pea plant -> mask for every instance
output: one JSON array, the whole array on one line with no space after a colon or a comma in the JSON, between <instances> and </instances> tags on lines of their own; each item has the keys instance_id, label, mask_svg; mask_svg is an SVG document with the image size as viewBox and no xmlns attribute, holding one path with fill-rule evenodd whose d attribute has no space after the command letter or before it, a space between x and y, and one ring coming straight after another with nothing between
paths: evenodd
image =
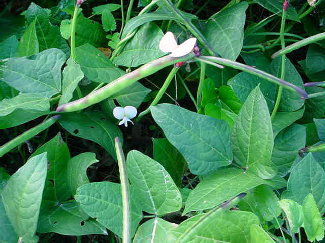
<instances>
[{"instance_id":1,"label":"pea plant","mask_svg":"<svg viewBox=\"0 0 325 243\"><path fill-rule=\"evenodd\" d=\"M8 0L0 14L0 142L0 242L74 242L199 243L226 242L230 243L315 242L324 240L325 186L325 0L230 0L226 1L158 0L121 1L63 0L37 1L27 4Z\"/></svg>"}]
</instances>

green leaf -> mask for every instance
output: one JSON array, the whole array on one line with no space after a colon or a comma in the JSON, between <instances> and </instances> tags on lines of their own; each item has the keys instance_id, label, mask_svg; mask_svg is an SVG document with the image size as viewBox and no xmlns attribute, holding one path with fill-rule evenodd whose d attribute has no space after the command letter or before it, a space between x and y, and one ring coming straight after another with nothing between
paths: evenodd
<instances>
[{"instance_id":1,"label":"green leaf","mask_svg":"<svg viewBox=\"0 0 325 243\"><path fill-rule=\"evenodd\" d=\"M94 234L108 234L105 228L93 219L89 218L89 216L81 210L79 205L74 201L70 202L62 203L58 206L54 207L50 207L45 210L43 210L40 216L37 232L41 233L45 233L54 232L59 234L76 236Z\"/></svg>"},{"instance_id":2,"label":"green leaf","mask_svg":"<svg viewBox=\"0 0 325 243\"><path fill-rule=\"evenodd\" d=\"M114 137L122 137L122 134L118 127L108 118L101 113L97 112L85 112L83 113L67 114L63 115L59 122L61 126L74 136L75 136L90 140L98 144L104 148L114 158L116 158L114 143Z\"/></svg>"},{"instance_id":3,"label":"green leaf","mask_svg":"<svg viewBox=\"0 0 325 243\"><path fill-rule=\"evenodd\" d=\"M237 114L238 114L242 106L242 102L240 100L236 95L234 91L231 87L226 85L222 85L222 86L218 88L219 99L221 100L222 107Z\"/></svg>"},{"instance_id":4,"label":"green leaf","mask_svg":"<svg viewBox=\"0 0 325 243\"><path fill-rule=\"evenodd\" d=\"M216 118L217 119L226 121L230 128L232 128L233 125L235 120L236 120L237 116L236 114L220 107L222 106L210 103L205 106L205 115Z\"/></svg>"},{"instance_id":5,"label":"green leaf","mask_svg":"<svg viewBox=\"0 0 325 243\"><path fill-rule=\"evenodd\" d=\"M82 153L70 159L67 165L67 185L70 190L72 196L73 195L75 194L78 187L84 184L90 183L89 182L89 180L86 171L87 173L87 168L94 163L98 162L94 153L86 152L87 153Z\"/></svg>"},{"instance_id":6,"label":"green leaf","mask_svg":"<svg viewBox=\"0 0 325 243\"><path fill-rule=\"evenodd\" d=\"M301 204L305 198L309 193L313 194L315 200L319 209L323 214L325 211L325 183L324 185L325 178L325 174L324 170L315 160L311 153L310 153L293 167L288 181L286 198L292 199Z\"/></svg>"},{"instance_id":7,"label":"green leaf","mask_svg":"<svg viewBox=\"0 0 325 243\"><path fill-rule=\"evenodd\" d=\"M46 154L44 153L28 160L25 165L20 168L16 173L12 175L2 193L2 199L7 215L19 237L21 237L22 241L31 242L35 241L36 236L35 236L42 197L43 190L45 182L47 170L47 163Z\"/></svg>"},{"instance_id":8,"label":"green leaf","mask_svg":"<svg viewBox=\"0 0 325 243\"><path fill-rule=\"evenodd\" d=\"M272 154L272 161L277 168L279 176L285 176L288 172L296 158L299 156L298 153L299 149L304 148L306 144L306 129L303 125L293 124L280 132L276 137L274 142L274 146Z\"/></svg>"},{"instance_id":9,"label":"green leaf","mask_svg":"<svg viewBox=\"0 0 325 243\"><path fill-rule=\"evenodd\" d=\"M31 157L41 154L45 152L47 153L47 157L49 162L49 169L46 181L49 183L45 185L44 199L49 200L47 192L51 198L57 202L61 202L70 198L74 194L71 194L68 188L67 179L67 165L70 158L70 153L67 145L62 139L60 133L59 133L49 141L40 147L33 153Z\"/></svg>"},{"instance_id":10,"label":"green leaf","mask_svg":"<svg viewBox=\"0 0 325 243\"><path fill-rule=\"evenodd\" d=\"M314 242L315 240L319 241L323 239L324 237L324 233L325 229L322 218L321 214L318 208L314 198L312 194L308 194L304 200L303 202L302 209L304 222L303 226L307 235L307 237L310 242Z\"/></svg>"},{"instance_id":11,"label":"green leaf","mask_svg":"<svg viewBox=\"0 0 325 243\"><path fill-rule=\"evenodd\" d=\"M266 100L268 107L271 111L274 105L277 87L275 84L267 81L266 80L251 74L243 72L242 72L233 77L228 84L232 87L235 92L237 97L243 102L246 100L250 93L258 84Z\"/></svg>"},{"instance_id":12,"label":"green leaf","mask_svg":"<svg viewBox=\"0 0 325 243\"><path fill-rule=\"evenodd\" d=\"M232 168L226 168L218 171L212 175L208 176L194 188L191 192L185 204L184 214L191 211L195 211L200 210L209 209L220 204L225 201L230 199L241 193L245 192L252 189L259 185L267 183L264 180L251 173L242 171L243 170Z\"/></svg>"},{"instance_id":13,"label":"green leaf","mask_svg":"<svg viewBox=\"0 0 325 243\"><path fill-rule=\"evenodd\" d=\"M117 10L121 8L121 5L117 4L105 4L103 5L97 6L93 8L93 14L95 15L99 15L103 13L103 11L108 10L110 12L116 11Z\"/></svg>"},{"instance_id":14,"label":"green leaf","mask_svg":"<svg viewBox=\"0 0 325 243\"><path fill-rule=\"evenodd\" d=\"M130 19L126 24L123 30L122 36L121 37L122 39L126 37L126 35L130 33L140 26L153 21L160 20L172 20L177 21L179 20L177 16L176 16L167 9L165 8L160 8L156 11L151 13L145 13L141 15L136 16ZM189 14L184 12L181 12L189 19L195 19L198 18L194 15Z\"/></svg>"},{"instance_id":15,"label":"green leaf","mask_svg":"<svg viewBox=\"0 0 325 243\"><path fill-rule=\"evenodd\" d=\"M80 65L74 62L74 60L70 58L67 62L67 66L65 67L63 71L62 90L62 95L59 102L59 105L69 102L72 98L73 96L73 92L76 88L77 87L79 82L83 79L84 75L82 71L81 70Z\"/></svg>"},{"instance_id":16,"label":"green leaf","mask_svg":"<svg viewBox=\"0 0 325 243\"><path fill-rule=\"evenodd\" d=\"M304 103L304 99L301 99L301 95L296 92L291 91L293 90L284 89L282 94L281 103L280 101L279 111L295 111L302 107ZM303 81L299 73L294 66L287 57L285 63L285 75L284 80L285 80L303 89L304 89L303 82ZM278 57L272 61L271 66L270 65L271 71L269 72L275 76L280 77L281 69L281 57Z\"/></svg>"},{"instance_id":17,"label":"green leaf","mask_svg":"<svg viewBox=\"0 0 325 243\"><path fill-rule=\"evenodd\" d=\"M81 69L84 73L87 78L95 82L108 83L112 81L125 74L121 69L115 67L114 65L101 51L89 44L86 44L77 48L76 49L76 62L80 65Z\"/></svg>"},{"instance_id":18,"label":"green leaf","mask_svg":"<svg viewBox=\"0 0 325 243\"><path fill-rule=\"evenodd\" d=\"M173 181L177 184L175 185L181 186L182 178L184 172L186 168L186 162L183 157L177 150L176 148L169 143L167 139L163 138L159 139L154 137L153 142L153 155L155 160L159 162L163 166L173 179Z\"/></svg>"},{"instance_id":19,"label":"green leaf","mask_svg":"<svg viewBox=\"0 0 325 243\"><path fill-rule=\"evenodd\" d=\"M71 35L71 20L70 20L64 19L66 20L62 20L60 26L60 30L61 36L65 39L69 39Z\"/></svg>"},{"instance_id":20,"label":"green leaf","mask_svg":"<svg viewBox=\"0 0 325 243\"><path fill-rule=\"evenodd\" d=\"M273 134L270 116L269 113L266 102L258 86L250 94L242 107L233 127L232 138L233 149L235 161L242 166L246 168L246 170L255 173L265 179L272 178L276 173L273 165L271 161L271 157L273 146Z\"/></svg>"},{"instance_id":21,"label":"green leaf","mask_svg":"<svg viewBox=\"0 0 325 243\"><path fill-rule=\"evenodd\" d=\"M127 88L118 92L113 96L110 98L115 98L121 106L130 106L139 107L147 95L151 90L147 88L140 83L136 82Z\"/></svg>"},{"instance_id":22,"label":"green leaf","mask_svg":"<svg viewBox=\"0 0 325 243\"><path fill-rule=\"evenodd\" d=\"M36 22L36 18L28 27L23 35L20 40L20 42L18 48L18 52L19 56L28 56L33 55L39 53L39 45L37 37L35 24Z\"/></svg>"},{"instance_id":23,"label":"green leaf","mask_svg":"<svg viewBox=\"0 0 325 243\"><path fill-rule=\"evenodd\" d=\"M273 120L272 121L272 125L274 137L276 137L278 133L302 117L304 113L304 108L299 110L291 112L277 112Z\"/></svg>"},{"instance_id":24,"label":"green leaf","mask_svg":"<svg viewBox=\"0 0 325 243\"><path fill-rule=\"evenodd\" d=\"M215 51L221 55L224 58L232 60L236 60L242 48L243 43L244 31L244 26L246 17L245 12L248 6L247 2L241 2L230 7L226 8L221 11L210 17L207 23L202 32L202 33Z\"/></svg>"},{"instance_id":25,"label":"green leaf","mask_svg":"<svg viewBox=\"0 0 325 243\"><path fill-rule=\"evenodd\" d=\"M16 54L19 42L18 41L16 36L14 35L4 40L0 43L0 59L10 58L16 56Z\"/></svg>"},{"instance_id":26,"label":"green leaf","mask_svg":"<svg viewBox=\"0 0 325 243\"><path fill-rule=\"evenodd\" d=\"M240 208L242 210L251 211L257 215L261 220L270 221L277 217L281 214L281 209L278 204L279 199L278 198L271 188L267 185L260 185L252 190L252 192L250 193L239 202Z\"/></svg>"},{"instance_id":27,"label":"green leaf","mask_svg":"<svg viewBox=\"0 0 325 243\"><path fill-rule=\"evenodd\" d=\"M169 242L173 242L176 240L170 232L171 230L177 226L177 225L169 222L157 217L154 218L149 220L142 224L138 229L133 240L133 243L154 243Z\"/></svg>"},{"instance_id":28,"label":"green leaf","mask_svg":"<svg viewBox=\"0 0 325 243\"><path fill-rule=\"evenodd\" d=\"M263 230L263 228L256 224L252 225L251 224L250 231L250 243L261 243L259 242L268 243L274 243L273 239Z\"/></svg>"},{"instance_id":29,"label":"green leaf","mask_svg":"<svg viewBox=\"0 0 325 243\"><path fill-rule=\"evenodd\" d=\"M152 23L150 23L143 26L139 29L131 40L127 43L123 49L122 53L113 60L114 64L123 66L128 67L136 67L140 65L154 60L166 54L159 49L159 43L162 37L163 37L163 33L159 27Z\"/></svg>"},{"instance_id":30,"label":"green leaf","mask_svg":"<svg viewBox=\"0 0 325 243\"><path fill-rule=\"evenodd\" d=\"M271 0L273 1L265 0L253 0L256 2L260 5L272 12L277 14L280 15L282 14L283 5L283 1L281 0ZM286 14L287 18L295 21L300 22L299 17L294 7L292 6L291 6L287 9Z\"/></svg>"},{"instance_id":31,"label":"green leaf","mask_svg":"<svg viewBox=\"0 0 325 243\"><path fill-rule=\"evenodd\" d=\"M198 215L184 221L172 232L179 237L176 239L180 242L206 243L215 242L226 243L224 242L239 243L251 243L250 234L250 229L252 225L259 224L259 220L254 214L250 212L239 211L233 210L235 211L225 211L217 212L211 215L205 214Z\"/></svg>"},{"instance_id":32,"label":"green leaf","mask_svg":"<svg viewBox=\"0 0 325 243\"><path fill-rule=\"evenodd\" d=\"M135 189L140 203L141 201L141 207L143 211L157 215L162 215L180 210L182 206L182 197L177 187L168 173L159 163L147 156L135 150L129 152L126 161L129 180Z\"/></svg>"},{"instance_id":33,"label":"green leaf","mask_svg":"<svg viewBox=\"0 0 325 243\"><path fill-rule=\"evenodd\" d=\"M85 184L78 188L75 198L80 205L81 208L91 217L96 218L96 220L121 238L122 234L122 198L121 193L120 184L113 183L109 182L93 182L95 183ZM131 235L134 235L137 227L142 217L142 213L137 207L138 201L131 201ZM131 190L131 199L136 198L132 194L134 195Z\"/></svg>"},{"instance_id":34,"label":"green leaf","mask_svg":"<svg viewBox=\"0 0 325 243\"><path fill-rule=\"evenodd\" d=\"M28 113L28 110L43 111L49 111L50 107L49 100L48 98L40 97L36 94L25 94L21 93L16 96L10 99L4 99L0 101L0 116L6 116L11 113L18 109L21 109Z\"/></svg>"},{"instance_id":35,"label":"green leaf","mask_svg":"<svg viewBox=\"0 0 325 243\"><path fill-rule=\"evenodd\" d=\"M1 227L0 236L0 242L10 243L14 243L18 242L18 237L15 231L6 214L4 206L2 200L1 196L0 198L0 223Z\"/></svg>"},{"instance_id":36,"label":"green leaf","mask_svg":"<svg viewBox=\"0 0 325 243\"><path fill-rule=\"evenodd\" d=\"M230 144L230 133L229 128L226 122L192 112L174 105L168 104L161 104L150 108L152 115L157 124L161 127L170 143L179 150L189 164L189 168L193 174L201 175L208 174L217 170L218 168L229 165L232 161L232 154Z\"/></svg>"},{"instance_id":37,"label":"green leaf","mask_svg":"<svg viewBox=\"0 0 325 243\"><path fill-rule=\"evenodd\" d=\"M283 211L284 211L290 227L290 230L294 233L298 233L300 230L300 228L303 224L303 218L302 207L296 202L292 200L288 199L283 199L279 201L279 204Z\"/></svg>"},{"instance_id":38,"label":"green leaf","mask_svg":"<svg viewBox=\"0 0 325 243\"><path fill-rule=\"evenodd\" d=\"M325 119L314 119L315 124L317 129L318 137L321 139L319 140L325 141Z\"/></svg>"},{"instance_id":39,"label":"green leaf","mask_svg":"<svg viewBox=\"0 0 325 243\"><path fill-rule=\"evenodd\" d=\"M11 58L6 62L4 66L3 77L4 82L18 90L24 93L36 93L40 96L45 97L50 97L55 94L59 93L61 89L61 68L65 60L65 54L61 50L57 49L48 49L36 55L28 57L15 58Z\"/></svg>"},{"instance_id":40,"label":"green leaf","mask_svg":"<svg viewBox=\"0 0 325 243\"><path fill-rule=\"evenodd\" d=\"M108 10L104 10L102 13L102 21L103 27L105 31L114 31L116 28L116 22L114 17L112 13Z\"/></svg>"},{"instance_id":41,"label":"green leaf","mask_svg":"<svg viewBox=\"0 0 325 243\"><path fill-rule=\"evenodd\" d=\"M317 45L309 45L305 61L305 70L306 74L311 81L322 81L325 74L325 67L324 69L325 61L325 50Z\"/></svg>"}]
</instances>

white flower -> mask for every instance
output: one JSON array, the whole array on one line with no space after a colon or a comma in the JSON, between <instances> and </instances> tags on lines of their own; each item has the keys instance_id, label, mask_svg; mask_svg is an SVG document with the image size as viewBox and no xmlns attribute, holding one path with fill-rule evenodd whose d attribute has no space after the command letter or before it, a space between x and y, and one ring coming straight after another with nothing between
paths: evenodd
<instances>
[{"instance_id":1,"label":"white flower","mask_svg":"<svg viewBox=\"0 0 325 243\"><path fill-rule=\"evenodd\" d=\"M130 119L134 118L137 114L137 110L135 107L131 106L130 106L123 107L116 107L113 109L113 113L114 117L120 120L119 125L120 125L124 124L126 128L128 126L128 122L131 122L133 125L133 123Z\"/></svg>"},{"instance_id":2,"label":"white flower","mask_svg":"<svg viewBox=\"0 0 325 243\"><path fill-rule=\"evenodd\" d=\"M188 54L192 51L196 44L196 38L191 38L183 42L182 44L178 45L174 35L172 32L167 32L163 37L160 42L159 45L159 49L164 52L169 53L167 52L171 52L172 53L168 56L175 57L180 57L184 56Z\"/></svg>"}]
</instances>

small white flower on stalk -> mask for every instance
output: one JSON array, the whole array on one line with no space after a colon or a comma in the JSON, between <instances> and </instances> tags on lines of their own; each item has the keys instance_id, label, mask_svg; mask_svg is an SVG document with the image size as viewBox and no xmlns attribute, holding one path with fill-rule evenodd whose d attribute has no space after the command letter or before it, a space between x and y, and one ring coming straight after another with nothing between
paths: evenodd
<instances>
[{"instance_id":1,"label":"small white flower on stalk","mask_svg":"<svg viewBox=\"0 0 325 243\"><path fill-rule=\"evenodd\" d=\"M196 44L197 39L195 38L191 38L183 42L182 44L178 45L174 35L172 32L167 32L162 38L159 44L159 49L164 52L168 53L172 53L168 56L175 57L181 57L186 55L192 52Z\"/></svg>"},{"instance_id":2,"label":"small white flower on stalk","mask_svg":"<svg viewBox=\"0 0 325 243\"><path fill-rule=\"evenodd\" d=\"M135 124L130 120L133 118L137 115L137 110L135 107L131 106L127 106L125 107L115 107L113 110L113 114L115 118L121 120L119 123L119 125L120 125L124 124L126 128L128 126L128 122L132 122L130 123Z\"/></svg>"}]
</instances>

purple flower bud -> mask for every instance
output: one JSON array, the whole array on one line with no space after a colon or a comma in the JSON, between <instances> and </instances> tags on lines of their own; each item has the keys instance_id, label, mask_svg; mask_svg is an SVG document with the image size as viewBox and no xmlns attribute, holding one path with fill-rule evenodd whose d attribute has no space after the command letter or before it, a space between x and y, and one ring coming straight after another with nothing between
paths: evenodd
<instances>
[{"instance_id":1,"label":"purple flower bud","mask_svg":"<svg viewBox=\"0 0 325 243\"><path fill-rule=\"evenodd\" d=\"M286 11L287 11L287 10L289 6L289 1L288 0L284 0L283 5L283 10Z\"/></svg>"},{"instance_id":2,"label":"purple flower bud","mask_svg":"<svg viewBox=\"0 0 325 243\"><path fill-rule=\"evenodd\" d=\"M76 2L77 6L79 6L86 0L77 0L77 4Z\"/></svg>"},{"instance_id":3,"label":"purple flower bud","mask_svg":"<svg viewBox=\"0 0 325 243\"><path fill-rule=\"evenodd\" d=\"M202 56L201 55L201 53L199 48L196 44L193 49L193 52L196 57Z\"/></svg>"}]
</instances>

